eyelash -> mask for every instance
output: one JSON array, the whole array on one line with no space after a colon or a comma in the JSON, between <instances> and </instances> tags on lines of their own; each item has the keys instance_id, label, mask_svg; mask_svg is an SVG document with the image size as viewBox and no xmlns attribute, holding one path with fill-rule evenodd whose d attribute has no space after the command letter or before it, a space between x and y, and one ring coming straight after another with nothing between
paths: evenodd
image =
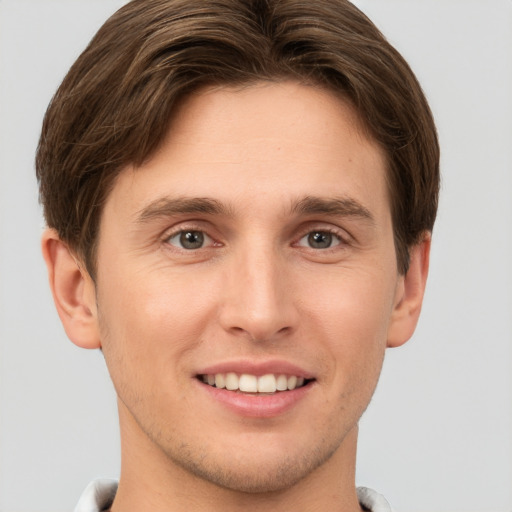
<instances>
[{"instance_id":1,"label":"eyelash","mask_svg":"<svg viewBox=\"0 0 512 512\"><path fill-rule=\"evenodd\" d=\"M337 247L347 245L348 243L347 239L338 230L330 228L318 228L316 229L309 229L303 233L294 245L306 248L312 250L317 251L323 251L336 250ZM333 238L332 242L338 242L333 245L332 244L327 247L323 248L307 246L300 245L300 242L305 238L315 234L319 234L328 235Z\"/></svg>"},{"instance_id":2,"label":"eyelash","mask_svg":"<svg viewBox=\"0 0 512 512\"><path fill-rule=\"evenodd\" d=\"M171 246L175 249L191 253L213 246L222 246L223 244L215 240L203 227L191 225L192 226L183 226L179 229L166 233L162 240L166 244ZM340 230L325 227L315 228L311 227L303 231L300 237L296 238L292 245L296 247L302 247L307 250L325 252L336 250L340 246L345 246L349 244L348 235L340 232ZM206 244L202 243L200 247L183 247L183 241L179 240L180 246L171 242L174 238L181 237L188 233L197 233L204 237ZM302 245L300 242L305 238L315 234L323 234L333 238L334 246L332 243L327 247L312 247L309 245Z\"/></svg>"},{"instance_id":3,"label":"eyelash","mask_svg":"<svg viewBox=\"0 0 512 512\"><path fill-rule=\"evenodd\" d=\"M214 238L208 234L204 227L195 226L191 225L192 226L181 226L180 229L174 230L171 232L167 232L163 238L163 242L168 245L170 245L177 250L181 250L189 252L193 252L205 248L204 245L195 249L193 248L180 247L171 243L171 240L189 233L197 233L201 234L205 238L210 239L209 245L223 245L217 242L216 242Z\"/></svg>"}]
</instances>

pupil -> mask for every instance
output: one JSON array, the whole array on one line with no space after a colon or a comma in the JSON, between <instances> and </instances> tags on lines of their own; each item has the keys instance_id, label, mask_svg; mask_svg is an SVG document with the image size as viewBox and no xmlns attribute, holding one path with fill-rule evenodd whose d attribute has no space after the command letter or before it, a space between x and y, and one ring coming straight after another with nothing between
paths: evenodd
<instances>
[{"instance_id":1,"label":"pupil","mask_svg":"<svg viewBox=\"0 0 512 512\"><path fill-rule=\"evenodd\" d=\"M320 249L325 248L330 248L332 241L332 236L330 233L322 232L313 232L308 237L308 241L311 247Z\"/></svg>"},{"instance_id":2,"label":"pupil","mask_svg":"<svg viewBox=\"0 0 512 512\"><path fill-rule=\"evenodd\" d=\"M198 231L190 231L184 232L180 235L180 242L182 246L186 249L196 249L201 248L204 242L204 236L202 232Z\"/></svg>"}]
</instances>

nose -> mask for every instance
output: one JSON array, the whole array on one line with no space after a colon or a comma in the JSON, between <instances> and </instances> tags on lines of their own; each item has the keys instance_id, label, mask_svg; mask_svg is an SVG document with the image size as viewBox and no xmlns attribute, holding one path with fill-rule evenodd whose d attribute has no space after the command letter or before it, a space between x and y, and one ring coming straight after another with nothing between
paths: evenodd
<instances>
[{"instance_id":1,"label":"nose","mask_svg":"<svg viewBox=\"0 0 512 512\"><path fill-rule=\"evenodd\" d=\"M247 251L233 258L231 263L223 292L224 299L221 306L220 317L221 326L232 335L244 337L250 340L259 342L272 341L289 334L295 330L299 317L294 300L290 271L287 267L286 261L270 248L260 250Z\"/></svg>"}]
</instances>

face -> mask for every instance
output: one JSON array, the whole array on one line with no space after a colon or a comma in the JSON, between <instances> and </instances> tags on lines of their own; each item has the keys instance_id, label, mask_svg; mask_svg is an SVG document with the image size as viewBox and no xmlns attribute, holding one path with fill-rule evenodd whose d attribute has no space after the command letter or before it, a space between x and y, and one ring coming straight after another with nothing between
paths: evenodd
<instances>
[{"instance_id":1,"label":"face","mask_svg":"<svg viewBox=\"0 0 512 512\"><path fill-rule=\"evenodd\" d=\"M121 427L168 462L221 486L246 491L276 490L291 485L339 456L369 401L377 381L402 277L398 276L385 174L385 159L378 146L364 136L353 108L326 90L288 83L260 84L239 90L224 88L202 90L182 105L160 150L142 167L123 170L105 205L99 238L96 301L103 351L120 400Z\"/></svg>"}]
</instances>

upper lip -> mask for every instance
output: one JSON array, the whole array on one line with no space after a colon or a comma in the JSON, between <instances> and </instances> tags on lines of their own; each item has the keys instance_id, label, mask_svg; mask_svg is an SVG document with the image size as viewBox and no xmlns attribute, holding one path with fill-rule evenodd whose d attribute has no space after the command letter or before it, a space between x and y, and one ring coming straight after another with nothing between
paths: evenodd
<instances>
[{"instance_id":1,"label":"upper lip","mask_svg":"<svg viewBox=\"0 0 512 512\"><path fill-rule=\"evenodd\" d=\"M269 360L265 361L243 360L235 360L216 363L200 369L196 375L211 375L231 372L239 374L246 374L258 376L269 374L273 374L280 375L280 374L291 375L308 379L313 379L314 375L309 371L296 364L283 360Z\"/></svg>"}]
</instances>

